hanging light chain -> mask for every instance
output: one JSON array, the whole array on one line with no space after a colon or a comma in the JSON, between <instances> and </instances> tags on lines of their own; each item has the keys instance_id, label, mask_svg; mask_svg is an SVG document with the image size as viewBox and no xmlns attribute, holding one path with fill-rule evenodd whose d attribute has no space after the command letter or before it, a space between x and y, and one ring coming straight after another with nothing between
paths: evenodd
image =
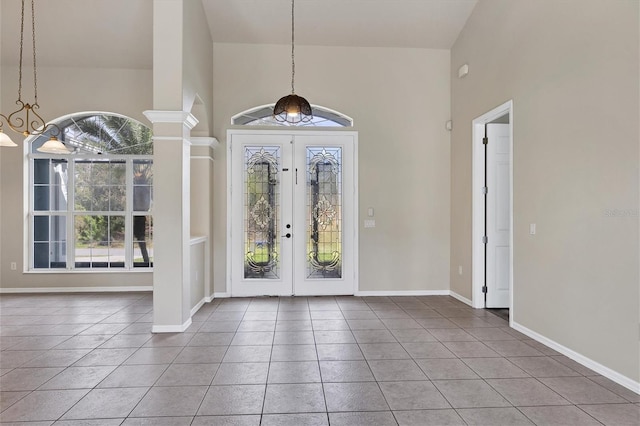
<instances>
[{"instance_id":1,"label":"hanging light chain","mask_svg":"<svg viewBox=\"0 0 640 426\"><path fill-rule=\"evenodd\" d=\"M291 18L292 28L291 34L292 34L291 42L292 46L291 48L292 66L292 75L291 84L292 94L296 93L295 92L294 86L295 74L295 57L294 53L295 39L294 32L295 28L294 23L295 16L294 11L295 0L292 0L292 14Z\"/></svg>"},{"instance_id":2,"label":"hanging light chain","mask_svg":"<svg viewBox=\"0 0 640 426\"><path fill-rule=\"evenodd\" d=\"M31 0L32 24L32 35L33 57L33 68L34 90L34 105L38 106L37 82L37 77L36 54L36 47L35 24L35 8L34 1L36 0Z\"/></svg>"},{"instance_id":3,"label":"hanging light chain","mask_svg":"<svg viewBox=\"0 0 640 426\"><path fill-rule=\"evenodd\" d=\"M21 15L21 26L20 35L19 58L19 74L18 97L18 101L21 101L22 79L22 73L23 51L24 27L25 0L22 0Z\"/></svg>"},{"instance_id":4,"label":"hanging light chain","mask_svg":"<svg viewBox=\"0 0 640 426\"><path fill-rule=\"evenodd\" d=\"M20 38L19 61L19 73L18 96L18 101L22 101L21 95L22 93L22 70L23 60L24 38L24 30L25 8L25 0L22 0L21 9L21 23ZM35 7L34 0L31 0L32 28L33 65L34 91L34 105L38 105L37 84L37 74L36 51L35 26Z\"/></svg>"}]
</instances>

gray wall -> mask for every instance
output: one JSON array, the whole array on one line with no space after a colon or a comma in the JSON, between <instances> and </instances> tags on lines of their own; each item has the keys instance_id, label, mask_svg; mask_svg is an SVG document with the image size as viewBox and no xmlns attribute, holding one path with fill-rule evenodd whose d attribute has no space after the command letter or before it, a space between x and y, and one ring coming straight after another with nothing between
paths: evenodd
<instances>
[{"instance_id":1,"label":"gray wall","mask_svg":"<svg viewBox=\"0 0 640 426\"><path fill-rule=\"evenodd\" d=\"M449 290L449 135L444 126L450 115L449 93L449 50L296 46L296 92L316 104L340 111L354 118L359 135L359 161L360 291ZM249 108L274 102L290 92L290 46L214 44L214 134L222 144L217 150L214 180L214 283L216 292L227 292L226 286L226 133L233 115ZM376 228L362 228L368 206L375 209Z\"/></svg>"},{"instance_id":2,"label":"gray wall","mask_svg":"<svg viewBox=\"0 0 640 426\"><path fill-rule=\"evenodd\" d=\"M510 99L514 101L514 321L631 379L640 380L638 333L639 305L639 136L639 13L637 0L538 0L534 1L480 0L452 50L452 116L454 123L451 145L451 290L471 299L471 275L457 275L458 264L471 271L471 120ZM463 79L457 79L457 68L468 62L470 74ZM529 223L537 223L537 236L528 235ZM616 209L627 212L620 217L609 214Z\"/></svg>"},{"instance_id":3,"label":"gray wall","mask_svg":"<svg viewBox=\"0 0 640 426\"><path fill-rule=\"evenodd\" d=\"M11 132L11 137L20 146L13 148L2 148L0 159L0 198L2 206L2 219L0 223L1 245L0 271L2 288L48 287L135 286L150 286L152 279L150 272L123 273L50 273L23 273L23 266L29 261L24 255L24 231L27 225L24 207L23 173L26 166L24 146L21 135ZM151 85L152 77L151 70L76 68L38 67L38 91L41 115L48 121L67 114L84 111L103 111L123 114L150 125L141 112L151 108L152 89ZM15 110L15 92L5 88L14 88L17 81L17 69L13 67L2 67L0 84L3 88L0 103L2 111ZM23 90L23 99L32 99L30 83ZM17 262L17 270L13 271L9 268L10 262ZM27 68L22 71L27 75L33 71Z\"/></svg>"}]
</instances>

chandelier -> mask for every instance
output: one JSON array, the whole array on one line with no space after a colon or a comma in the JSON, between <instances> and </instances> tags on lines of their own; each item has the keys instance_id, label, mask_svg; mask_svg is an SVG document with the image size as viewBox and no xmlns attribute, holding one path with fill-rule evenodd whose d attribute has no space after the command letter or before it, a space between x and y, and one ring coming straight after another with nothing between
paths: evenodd
<instances>
[{"instance_id":1,"label":"chandelier","mask_svg":"<svg viewBox=\"0 0 640 426\"><path fill-rule=\"evenodd\" d=\"M32 42L34 98L33 104L25 103L22 99L22 76L25 12L25 0L22 0L21 11L20 43L19 56L19 68L18 97L15 103L19 108L7 115L0 113L0 146L14 147L18 145L4 132L4 124L12 130L25 136L37 136L47 132L53 136L37 150L41 152L59 154L68 154L69 152L62 142L59 141L57 137L60 133L60 128L54 124L47 124L37 111L40 107L38 103L37 86L37 78L35 32L35 9L34 0L31 0L31 20Z\"/></svg>"},{"instance_id":2,"label":"chandelier","mask_svg":"<svg viewBox=\"0 0 640 426\"><path fill-rule=\"evenodd\" d=\"M291 124L296 124L300 122L309 122L312 118L312 110L308 101L304 98L295 94L294 82L295 80L295 43L294 4L295 0L292 0L291 7L291 21L292 25L291 32L291 61L292 65L291 80L291 94L280 98L274 106L273 115L275 119L280 122L287 122Z\"/></svg>"}]
</instances>

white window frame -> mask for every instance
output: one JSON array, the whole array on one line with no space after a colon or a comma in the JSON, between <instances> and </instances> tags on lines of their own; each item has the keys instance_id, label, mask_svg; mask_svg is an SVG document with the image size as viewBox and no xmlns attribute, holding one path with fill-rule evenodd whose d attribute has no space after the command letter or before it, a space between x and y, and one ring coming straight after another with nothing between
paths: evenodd
<instances>
[{"instance_id":1,"label":"white window frame","mask_svg":"<svg viewBox=\"0 0 640 426\"><path fill-rule=\"evenodd\" d=\"M153 161L153 155L111 155L107 154L95 155L57 155L33 153L28 153L28 177L25 197L28 201L27 227L28 231L26 250L28 254L27 273L78 273L89 272L93 273L134 272L148 272L153 271L153 267L134 267L133 260L134 251L133 246L134 239L133 232L133 215L153 216L153 208L143 212L133 210L133 161ZM124 267L97 267L75 268L75 233L74 222L76 216L86 215L121 216L110 211L95 211L81 212L75 210L75 160L100 161L124 161L126 166L126 198L124 214L125 218L125 258ZM35 159L60 159L67 160L67 173L69 177L67 184L67 210L34 210L34 163ZM34 268L34 262L35 258L34 221L34 216L66 216L66 268ZM26 148L30 150L30 142Z\"/></svg>"}]
</instances>

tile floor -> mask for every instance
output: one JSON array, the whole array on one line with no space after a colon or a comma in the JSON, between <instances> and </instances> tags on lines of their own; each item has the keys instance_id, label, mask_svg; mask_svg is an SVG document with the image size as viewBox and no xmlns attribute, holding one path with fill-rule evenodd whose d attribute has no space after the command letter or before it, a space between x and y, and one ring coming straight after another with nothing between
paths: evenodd
<instances>
[{"instance_id":1,"label":"tile floor","mask_svg":"<svg viewBox=\"0 0 640 426\"><path fill-rule=\"evenodd\" d=\"M152 304L150 293L108 294L3 295L0 299L0 421L4 424L63 425L496 425L640 425L640 396L509 328L506 321L487 311L474 310L450 297L340 297L221 299L205 305L193 318L193 325L184 333L151 335Z\"/></svg>"}]
</instances>

